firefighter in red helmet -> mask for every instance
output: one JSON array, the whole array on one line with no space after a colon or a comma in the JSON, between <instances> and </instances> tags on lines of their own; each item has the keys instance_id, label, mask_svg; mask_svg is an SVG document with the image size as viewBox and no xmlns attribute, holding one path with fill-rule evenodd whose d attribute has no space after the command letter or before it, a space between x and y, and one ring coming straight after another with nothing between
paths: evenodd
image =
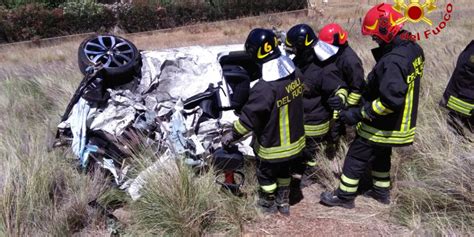
<instances>
[{"instance_id":1,"label":"firefighter in red helmet","mask_svg":"<svg viewBox=\"0 0 474 237\"><path fill-rule=\"evenodd\" d=\"M348 33L338 24L332 23L323 27L319 32L319 39L334 46L339 47L338 53L331 58L341 73L341 77L348 87L349 94L347 100L347 106L356 106L359 102L363 91L366 85L364 78L364 72L361 60L351 47L349 46L348 37ZM330 134L333 141L337 141L340 135L345 135L345 125L339 120L335 120L334 124L332 125Z\"/></svg>"},{"instance_id":2,"label":"firefighter in red helmet","mask_svg":"<svg viewBox=\"0 0 474 237\"><path fill-rule=\"evenodd\" d=\"M356 128L357 134L348 151L344 163L339 187L333 192L322 192L321 197L321 203L330 206L341 206L347 208L354 208L354 200L357 194L359 180L371 163L373 183L372 187L365 195L387 205L390 201L390 173L392 146L406 146L412 144L414 140L416 124L420 83L423 74L424 58L423 50L416 42L402 39L401 34L410 34L402 29L402 25L394 23L403 16L389 4L383 3L374 7L368 11L362 25L362 35L370 35L380 46L372 50L376 64L367 79L367 89L363 92L361 106L349 108L341 111L340 116L345 123L350 125L357 124Z\"/></svg>"},{"instance_id":3,"label":"firefighter in red helmet","mask_svg":"<svg viewBox=\"0 0 474 237\"><path fill-rule=\"evenodd\" d=\"M347 102L349 106L353 106L357 105L361 97L361 94L365 86L364 73L361 60L351 47L349 45L348 38L348 34L339 24L332 23L323 27L319 32L319 39L332 45L339 47L339 51L335 56L335 62L337 66L342 73L342 77L348 86L350 94L349 94Z\"/></svg>"}]
</instances>

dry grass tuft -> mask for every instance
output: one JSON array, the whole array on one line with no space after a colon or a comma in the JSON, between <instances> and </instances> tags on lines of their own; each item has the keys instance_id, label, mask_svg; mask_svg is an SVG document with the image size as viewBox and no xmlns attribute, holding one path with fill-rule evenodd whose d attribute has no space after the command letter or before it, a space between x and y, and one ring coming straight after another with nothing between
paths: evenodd
<instances>
[{"instance_id":1,"label":"dry grass tuft","mask_svg":"<svg viewBox=\"0 0 474 237\"><path fill-rule=\"evenodd\" d=\"M130 206L134 222L131 227L131 233L135 235L144 234L175 236L196 236L208 233L230 234L235 235L241 232L241 228L245 220L251 218L252 207L246 198L239 198L226 192L220 192L220 188L215 183L215 177L213 171L203 174L197 174L186 165L177 163L173 160L160 165L160 169L149 178L143 192L143 196Z\"/></svg>"}]
</instances>

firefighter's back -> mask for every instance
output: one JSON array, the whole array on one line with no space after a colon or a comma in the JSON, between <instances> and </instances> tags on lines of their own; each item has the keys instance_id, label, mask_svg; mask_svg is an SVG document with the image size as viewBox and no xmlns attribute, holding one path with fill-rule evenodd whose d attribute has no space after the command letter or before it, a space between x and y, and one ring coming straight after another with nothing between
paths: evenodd
<instances>
[{"instance_id":1,"label":"firefighter's back","mask_svg":"<svg viewBox=\"0 0 474 237\"><path fill-rule=\"evenodd\" d=\"M402 39L398 37L395 41L393 48L386 49L378 55L374 53L377 63L368 77L368 85L366 93L364 93L364 99L368 101L374 101L373 105L374 111L379 115L371 121L365 120L358 125L358 134L363 137L373 142L390 145L408 145L413 142L415 133L416 126L418 105L420 85L420 81L423 75L424 59L424 54L422 48L415 42Z\"/></svg>"},{"instance_id":2,"label":"firefighter's back","mask_svg":"<svg viewBox=\"0 0 474 237\"><path fill-rule=\"evenodd\" d=\"M303 81L298 70L286 77L275 81L260 81L252 88L251 93L258 93L262 100L272 100L273 105L268 113L259 115L266 118L267 123L258 130L254 131L256 135L256 140L255 148L258 156L264 159L275 161L281 161L290 159L299 156L305 144L304 140L305 136L304 129L302 92L303 94Z\"/></svg>"}]
</instances>

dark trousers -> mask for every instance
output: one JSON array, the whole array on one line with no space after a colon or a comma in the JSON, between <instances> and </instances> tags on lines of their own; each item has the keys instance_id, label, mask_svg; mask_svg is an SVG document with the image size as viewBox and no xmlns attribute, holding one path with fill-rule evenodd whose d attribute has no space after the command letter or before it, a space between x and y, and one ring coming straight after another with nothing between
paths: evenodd
<instances>
[{"instance_id":1,"label":"dark trousers","mask_svg":"<svg viewBox=\"0 0 474 237\"><path fill-rule=\"evenodd\" d=\"M468 117L464 116L452 111L450 111L448 115L448 117L447 122L453 132L461 136L466 136L466 132L465 130L469 131L474 134L474 116Z\"/></svg>"},{"instance_id":2,"label":"dark trousers","mask_svg":"<svg viewBox=\"0 0 474 237\"><path fill-rule=\"evenodd\" d=\"M257 157L257 169L256 174L257 178L261 191L268 193L274 193L278 187L285 187L289 186L291 179L290 172L291 166L294 160L286 161L275 163L271 163L261 159Z\"/></svg>"},{"instance_id":3,"label":"dark trousers","mask_svg":"<svg viewBox=\"0 0 474 237\"><path fill-rule=\"evenodd\" d=\"M358 186L361 178L364 174L369 166L372 165L372 169L371 173L373 181L372 189L382 195L388 194L390 186L390 175L392 146L383 146L370 143L365 139L357 136L351 144L345 159L343 167L343 173L341 176L341 181L336 193L340 198L351 199L356 198Z\"/></svg>"},{"instance_id":4,"label":"dark trousers","mask_svg":"<svg viewBox=\"0 0 474 237\"><path fill-rule=\"evenodd\" d=\"M291 173L294 174L299 175L303 175L303 174L305 170L308 166L313 167L317 165L317 162L315 158L316 153L318 152L320 148L320 144L325 141L325 137L306 137L306 145L304 149L303 150L302 156L292 162L292 166Z\"/></svg>"}]
</instances>

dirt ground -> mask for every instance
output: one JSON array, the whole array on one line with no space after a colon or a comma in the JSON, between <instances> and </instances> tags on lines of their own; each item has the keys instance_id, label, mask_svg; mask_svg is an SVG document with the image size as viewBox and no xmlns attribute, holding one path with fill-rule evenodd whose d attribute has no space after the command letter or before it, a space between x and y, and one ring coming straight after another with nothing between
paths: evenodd
<instances>
[{"instance_id":1,"label":"dirt ground","mask_svg":"<svg viewBox=\"0 0 474 237\"><path fill-rule=\"evenodd\" d=\"M352 209L346 209L338 207L326 207L319 203L319 194L324 191L317 183L304 189L304 199L299 203L291 207L291 214L288 218L279 214L264 216L259 216L256 221L250 223L244 227L244 236L260 236L264 235L279 236L405 236L409 235L409 230L404 227L394 225L388 221L388 215L390 210L390 206L380 204L373 200L365 197L359 196L356 200L356 207Z\"/></svg>"}]
</instances>

